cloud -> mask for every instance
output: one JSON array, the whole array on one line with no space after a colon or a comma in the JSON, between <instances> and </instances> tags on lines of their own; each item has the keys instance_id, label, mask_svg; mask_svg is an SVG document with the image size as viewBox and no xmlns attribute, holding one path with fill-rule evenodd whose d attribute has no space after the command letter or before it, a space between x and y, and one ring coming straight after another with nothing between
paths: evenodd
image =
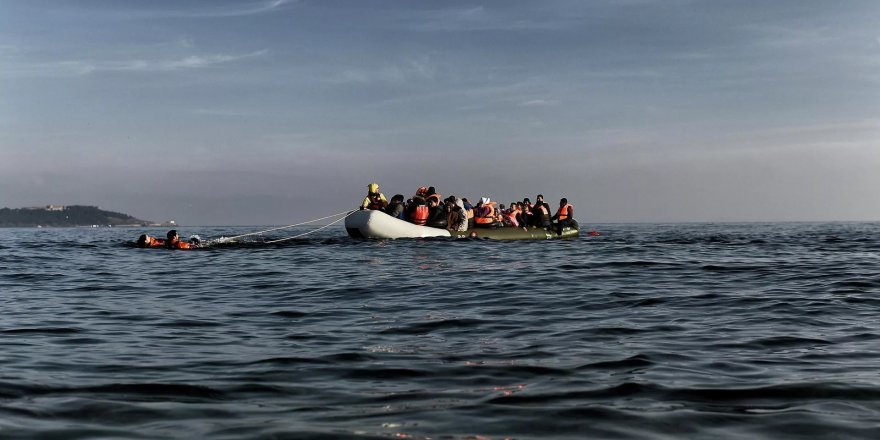
<instances>
[{"instance_id":1,"label":"cloud","mask_svg":"<svg viewBox=\"0 0 880 440\"><path fill-rule=\"evenodd\" d=\"M240 117L253 116L255 113L251 111L239 110L226 109L220 108L197 108L195 109L191 109L189 113L197 115L209 116L230 117Z\"/></svg>"},{"instance_id":2,"label":"cloud","mask_svg":"<svg viewBox=\"0 0 880 440\"><path fill-rule=\"evenodd\" d=\"M268 49L264 49L248 53L240 54L225 54L191 55L180 58L158 59L102 60L71 60L25 63L9 66L3 72L15 76L47 76L51 77L64 76L82 76L100 72L169 72L207 68L251 58L259 57L268 53Z\"/></svg>"},{"instance_id":3,"label":"cloud","mask_svg":"<svg viewBox=\"0 0 880 440\"><path fill-rule=\"evenodd\" d=\"M214 65L228 63L248 58L259 57L269 52L266 48L255 52L237 55L225 54L203 55L194 55L186 57L182 59L151 62L144 62L140 61L129 66L125 66L118 70L170 71L184 69L206 68Z\"/></svg>"},{"instance_id":4,"label":"cloud","mask_svg":"<svg viewBox=\"0 0 880 440\"><path fill-rule=\"evenodd\" d=\"M536 100L523 101L518 104L519 107L546 107L559 105L560 101L554 100L536 99Z\"/></svg>"},{"instance_id":5,"label":"cloud","mask_svg":"<svg viewBox=\"0 0 880 440\"><path fill-rule=\"evenodd\" d=\"M278 9L291 1L288 0L272 0L249 8L233 9L220 9L212 11L206 11L199 13L193 13L190 17L228 17L249 15L265 13Z\"/></svg>"},{"instance_id":6,"label":"cloud","mask_svg":"<svg viewBox=\"0 0 880 440\"><path fill-rule=\"evenodd\" d=\"M571 17L571 11L566 11L567 15L550 15L543 17L536 17L527 10L507 9L488 9L481 6L468 8L452 8L420 11L405 13L401 18L410 30L426 32L483 31L538 30L556 30L568 28L577 24L577 17Z\"/></svg>"},{"instance_id":7,"label":"cloud","mask_svg":"<svg viewBox=\"0 0 880 440\"><path fill-rule=\"evenodd\" d=\"M819 28L802 26L758 24L751 24L743 27L744 29L756 35L756 39L755 44L760 47L777 48L807 48L825 45L832 42L840 40L842 36L835 33L833 29L826 27Z\"/></svg>"},{"instance_id":8,"label":"cloud","mask_svg":"<svg viewBox=\"0 0 880 440\"><path fill-rule=\"evenodd\" d=\"M135 3L136 7L114 10L87 10L90 17L98 16L129 20L134 19L205 18L220 18L237 17L269 13L274 11L281 10L284 6L295 2L295 0L261 0L259 1L244 1L232 2L232 6L222 5L218 6L219 2L204 2L211 7L182 8L178 9L168 8L157 8L150 2ZM186 5L191 4L186 2L172 2L173 5Z\"/></svg>"},{"instance_id":9,"label":"cloud","mask_svg":"<svg viewBox=\"0 0 880 440\"><path fill-rule=\"evenodd\" d=\"M874 119L833 122L826 122L808 125L785 126L753 131L735 137L741 137L747 144L766 145L764 149L771 148L801 148L805 146L811 146L825 150L838 150L842 148L865 148L876 149L878 143L876 139L880 138L880 120Z\"/></svg>"},{"instance_id":10,"label":"cloud","mask_svg":"<svg viewBox=\"0 0 880 440\"><path fill-rule=\"evenodd\" d=\"M8 44L0 44L0 56L5 55L9 55L17 53L20 51L19 47L14 45Z\"/></svg>"},{"instance_id":11,"label":"cloud","mask_svg":"<svg viewBox=\"0 0 880 440\"><path fill-rule=\"evenodd\" d=\"M436 78L437 74L437 69L431 61L427 59L420 59L401 63L396 65L391 65L375 68L354 68L344 69L338 73L329 77L327 81L332 83L347 84L395 83L403 83L414 81L432 80Z\"/></svg>"}]
</instances>

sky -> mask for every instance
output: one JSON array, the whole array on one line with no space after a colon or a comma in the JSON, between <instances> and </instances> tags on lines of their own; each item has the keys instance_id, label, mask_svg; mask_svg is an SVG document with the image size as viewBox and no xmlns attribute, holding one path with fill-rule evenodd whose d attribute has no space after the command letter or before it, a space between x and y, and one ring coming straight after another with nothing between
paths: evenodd
<instances>
[{"instance_id":1,"label":"sky","mask_svg":"<svg viewBox=\"0 0 880 440\"><path fill-rule=\"evenodd\" d=\"M12 0L0 2L0 207L85 203L155 221L174 220L185 225L284 225L357 207L373 180L386 195L412 195L419 186L435 186L440 193L508 202L543 193L552 204L567 196L580 222L779 221L880 220L880 1L750 0L335 1L331 0L83 1Z\"/></svg>"}]
</instances>

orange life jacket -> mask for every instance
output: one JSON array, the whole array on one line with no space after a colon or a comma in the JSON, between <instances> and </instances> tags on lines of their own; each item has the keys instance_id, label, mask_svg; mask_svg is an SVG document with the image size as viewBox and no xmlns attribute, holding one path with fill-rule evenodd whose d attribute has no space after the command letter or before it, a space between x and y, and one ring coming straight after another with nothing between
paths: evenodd
<instances>
[{"instance_id":1,"label":"orange life jacket","mask_svg":"<svg viewBox=\"0 0 880 440\"><path fill-rule=\"evenodd\" d=\"M411 222L417 225L425 225L427 221L429 214L429 209L427 205L417 205L410 215Z\"/></svg>"},{"instance_id":2,"label":"orange life jacket","mask_svg":"<svg viewBox=\"0 0 880 440\"><path fill-rule=\"evenodd\" d=\"M569 204L560 207L557 212L556 215L559 221L565 220L569 218L568 211L569 208L572 208L572 214L573 212L573 205Z\"/></svg>"},{"instance_id":3,"label":"orange life jacket","mask_svg":"<svg viewBox=\"0 0 880 440\"><path fill-rule=\"evenodd\" d=\"M538 208L540 209L541 213L541 215L549 215L549 213L545 205L544 204L540 204Z\"/></svg>"},{"instance_id":4,"label":"orange life jacket","mask_svg":"<svg viewBox=\"0 0 880 440\"><path fill-rule=\"evenodd\" d=\"M516 219L518 211L512 210L506 216L506 220L515 227L519 226L518 222Z\"/></svg>"},{"instance_id":5,"label":"orange life jacket","mask_svg":"<svg viewBox=\"0 0 880 440\"><path fill-rule=\"evenodd\" d=\"M483 209L487 207L489 208L488 213L483 214L482 212L478 213L475 213L475 223L480 224L491 224L496 222L495 203L490 201L489 203L483 204L479 211L483 211Z\"/></svg>"},{"instance_id":6,"label":"orange life jacket","mask_svg":"<svg viewBox=\"0 0 880 440\"><path fill-rule=\"evenodd\" d=\"M375 210L379 210L384 208L388 204L383 202L382 197L380 193L368 193L367 197L370 201L366 209Z\"/></svg>"},{"instance_id":7,"label":"orange life jacket","mask_svg":"<svg viewBox=\"0 0 880 440\"><path fill-rule=\"evenodd\" d=\"M165 240L152 237L148 237L148 241L145 243L145 247L151 248L158 247L163 247L165 244Z\"/></svg>"},{"instance_id":8,"label":"orange life jacket","mask_svg":"<svg viewBox=\"0 0 880 440\"><path fill-rule=\"evenodd\" d=\"M169 248L170 249L191 249L196 247L187 242L177 240L179 241L176 242L166 243L165 247Z\"/></svg>"}]
</instances>

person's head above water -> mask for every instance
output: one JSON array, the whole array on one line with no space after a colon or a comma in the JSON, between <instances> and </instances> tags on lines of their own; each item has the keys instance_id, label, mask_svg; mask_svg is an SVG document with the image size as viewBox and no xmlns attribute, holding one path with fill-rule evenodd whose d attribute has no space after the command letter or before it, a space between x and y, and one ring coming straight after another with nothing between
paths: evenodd
<instances>
[{"instance_id":1,"label":"person's head above water","mask_svg":"<svg viewBox=\"0 0 880 440\"><path fill-rule=\"evenodd\" d=\"M148 236L147 234L144 234L140 235L137 241L137 247L142 247L140 248L146 247L148 240Z\"/></svg>"},{"instance_id":2,"label":"person's head above water","mask_svg":"<svg viewBox=\"0 0 880 440\"><path fill-rule=\"evenodd\" d=\"M176 230L170 230L166 235L168 241L175 241L179 240L179 236Z\"/></svg>"}]
</instances>

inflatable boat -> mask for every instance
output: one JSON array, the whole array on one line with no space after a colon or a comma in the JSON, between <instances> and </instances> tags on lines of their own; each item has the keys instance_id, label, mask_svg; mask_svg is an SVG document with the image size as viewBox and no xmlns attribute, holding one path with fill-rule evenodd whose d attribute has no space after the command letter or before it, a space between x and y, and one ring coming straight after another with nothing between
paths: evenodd
<instances>
[{"instance_id":1,"label":"inflatable boat","mask_svg":"<svg viewBox=\"0 0 880 440\"><path fill-rule=\"evenodd\" d=\"M358 210L345 218L345 227L350 237L357 238L381 239L420 238L439 237L462 238L479 238L509 240L575 238L580 234L576 223L571 227L564 228L561 235L543 228L532 227L525 229L517 227L485 228L473 228L463 232L417 225L392 217L381 211L375 210Z\"/></svg>"}]
</instances>

